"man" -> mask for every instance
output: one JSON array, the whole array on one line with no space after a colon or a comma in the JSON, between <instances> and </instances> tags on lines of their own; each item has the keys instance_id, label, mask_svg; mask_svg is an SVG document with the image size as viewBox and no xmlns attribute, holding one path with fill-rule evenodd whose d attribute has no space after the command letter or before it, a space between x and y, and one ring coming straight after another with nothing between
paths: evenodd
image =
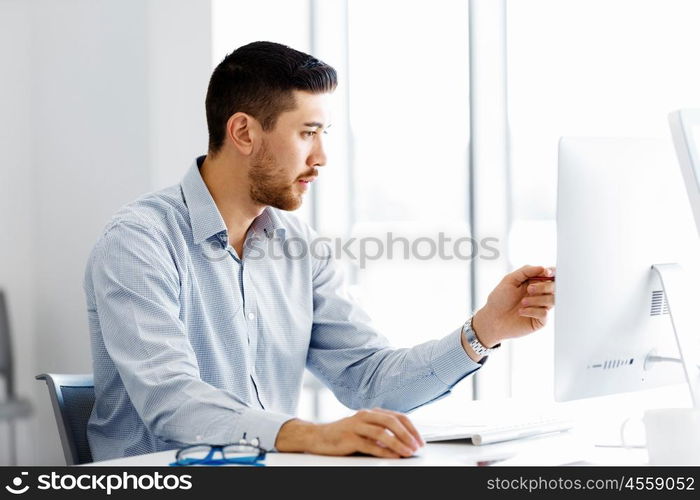
<instances>
[{"instance_id":1,"label":"man","mask_svg":"<svg viewBox=\"0 0 700 500\"><path fill-rule=\"evenodd\" d=\"M450 335L409 349L393 349L370 325L367 315L347 296L342 275L327 246L298 258L272 258L269 251L291 237L312 245L315 233L288 212L300 207L304 193L326 163L322 134L329 126L328 97L338 84L334 69L306 54L278 44L257 41L232 52L213 72L205 101L210 138L208 153L195 161L180 184L146 196L122 208L107 226L89 258L85 280L94 364L96 403L88 425L88 438L95 461L157 451L198 443L223 444L253 439L266 449L340 455L359 452L382 457L407 457L425 443L404 413L446 394L456 383L481 367L486 353L506 339L529 334L542 326L554 301L553 283L529 279L553 276L553 270L529 265L506 276L490 295L486 305ZM294 418L305 366L331 388L340 401L359 412L337 422L317 424Z\"/></svg>"}]
</instances>

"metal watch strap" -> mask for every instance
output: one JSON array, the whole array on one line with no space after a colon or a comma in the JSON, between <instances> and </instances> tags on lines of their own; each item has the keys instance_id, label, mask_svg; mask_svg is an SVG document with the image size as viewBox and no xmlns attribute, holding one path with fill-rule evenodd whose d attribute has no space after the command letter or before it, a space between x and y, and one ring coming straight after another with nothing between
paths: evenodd
<instances>
[{"instance_id":1,"label":"metal watch strap","mask_svg":"<svg viewBox=\"0 0 700 500\"><path fill-rule=\"evenodd\" d=\"M488 356L502 345L500 343L490 348L485 347L478 339L472 325L473 316L467 320L463 326L462 332L466 337L467 343L470 345L477 355L482 356Z\"/></svg>"}]
</instances>

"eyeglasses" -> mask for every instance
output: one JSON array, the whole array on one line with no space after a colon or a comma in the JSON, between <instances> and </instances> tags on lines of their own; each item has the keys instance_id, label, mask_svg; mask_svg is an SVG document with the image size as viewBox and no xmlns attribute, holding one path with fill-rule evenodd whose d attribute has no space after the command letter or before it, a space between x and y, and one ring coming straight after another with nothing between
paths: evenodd
<instances>
[{"instance_id":1,"label":"eyeglasses","mask_svg":"<svg viewBox=\"0 0 700 500\"><path fill-rule=\"evenodd\" d=\"M265 458L268 451L256 445L242 440L237 443L222 445L201 444L189 446L178 450L176 457L176 461L169 465L173 466L206 465L220 465L233 464L263 467L265 464L261 463Z\"/></svg>"}]
</instances>

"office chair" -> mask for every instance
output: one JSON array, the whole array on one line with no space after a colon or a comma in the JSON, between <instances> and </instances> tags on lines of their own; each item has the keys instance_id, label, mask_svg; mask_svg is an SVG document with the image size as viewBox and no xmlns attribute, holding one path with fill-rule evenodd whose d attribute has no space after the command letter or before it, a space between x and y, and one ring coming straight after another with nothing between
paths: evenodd
<instances>
[{"instance_id":1,"label":"office chair","mask_svg":"<svg viewBox=\"0 0 700 500\"><path fill-rule=\"evenodd\" d=\"M87 424L93 408L95 399L93 374L50 374L46 373L35 376L37 380L44 380L47 384L57 424L62 447L67 465L75 465L89 463L93 461L87 437Z\"/></svg>"},{"instance_id":2,"label":"office chair","mask_svg":"<svg viewBox=\"0 0 700 500\"><path fill-rule=\"evenodd\" d=\"M32 408L30 402L26 399L18 398L15 393L14 378L14 372L10 334L9 315L4 292L0 289L0 377L4 382L5 395L4 399L0 400L0 421L7 421L9 426L10 454L10 465L17 465L16 451L16 434L15 421L19 419L27 417L31 414Z\"/></svg>"}]
</instances>

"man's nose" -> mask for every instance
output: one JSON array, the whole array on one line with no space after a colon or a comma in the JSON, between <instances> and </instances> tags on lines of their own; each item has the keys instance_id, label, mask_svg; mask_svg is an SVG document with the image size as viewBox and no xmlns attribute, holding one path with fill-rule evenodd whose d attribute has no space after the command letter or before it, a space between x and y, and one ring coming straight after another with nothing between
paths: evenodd
<instances>
[{"instance_id":1,"label":"man's nose","mask_svg":"<svg viewBox=\"0 0 700 500\"><path fill-rule=\"evenodd\" d=\"M327 159L324 147L320 139L316 148L315 147L313 152L310 156L308 160L309 166L315 167L320 166L326 166Z\"/></svg>"}]
</instances>

